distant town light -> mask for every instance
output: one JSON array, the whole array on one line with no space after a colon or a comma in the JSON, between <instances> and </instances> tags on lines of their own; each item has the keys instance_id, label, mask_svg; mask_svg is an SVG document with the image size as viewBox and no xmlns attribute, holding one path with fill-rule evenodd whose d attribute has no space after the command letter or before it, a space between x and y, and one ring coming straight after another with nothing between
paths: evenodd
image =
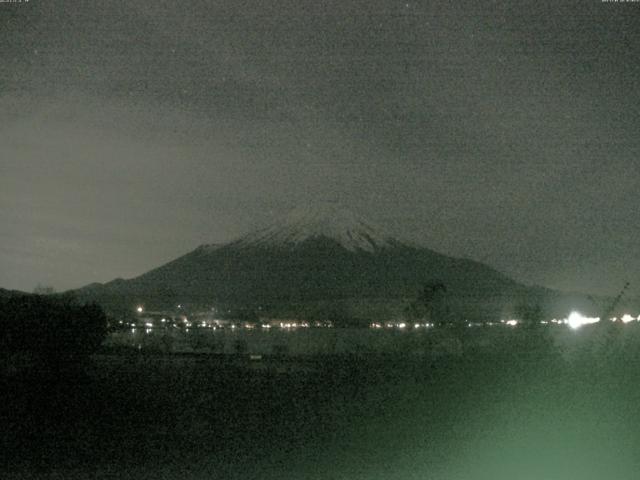
<instances>
[{"instance_id":1,"label":"distant town light","mask_svg":"<svg viewBox=\"0 0 640 480\"><path fill-rule=\"evenodd\" d=\"M136 310L138 313L142 313L144 309L143 308L142 306L138 306L136 309Z\"/></svg>"},{"instance_id":2,"label":"distant town light","mask_svg":"<svg viewBox=\"0 0 640 480\"><path fill-rule=\"evenodd\" d=\"M635 318L628 314L624 314L621 318L621 321L625 324L635 320Z\"/></svg>"},{"instance_id":3,"label":"distant town light","mask_svg":"<svg viewBox=\"0 0 640 480\"><path fill-rule=\"evenodd\" d=\"M513 320L509 320L505 321L506 325L513 326L517 326L518 324L518 320L512 319Z\"/></svg>"}]
</instances>

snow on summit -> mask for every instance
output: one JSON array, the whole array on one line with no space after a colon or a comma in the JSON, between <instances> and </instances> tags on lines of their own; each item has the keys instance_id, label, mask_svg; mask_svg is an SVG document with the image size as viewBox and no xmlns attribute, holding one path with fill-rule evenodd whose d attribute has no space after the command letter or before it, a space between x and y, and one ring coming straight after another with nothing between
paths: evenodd
<instances>
[{"instance_id":1,"label":"snow on summit","mask_svg":"<svg viewBox=\"0 0 640 480\"><path fill-rule=\"evenodd\" d=\"M400 243L376 228L348 209L334 204L320 204L311 206L298 207L282 220L266 228L250 233L239 240L238 244L244 246L288 246L298 244L308 239L324 237L335 241L345 248L351 251L362 250L371 252L378 248L394 246Z\"/></svg>"}]
</instances>

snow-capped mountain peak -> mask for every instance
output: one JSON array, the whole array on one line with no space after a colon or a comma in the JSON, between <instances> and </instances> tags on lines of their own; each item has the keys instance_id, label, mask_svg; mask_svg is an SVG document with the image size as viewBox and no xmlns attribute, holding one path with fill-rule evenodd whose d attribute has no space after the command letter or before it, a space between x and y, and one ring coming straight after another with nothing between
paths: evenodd
<instances>
[{"instance_id":1,"label":"snow-capped mountain peak","mask_svg":"<svg viewBox=\"0 0 640 480\"><path fill-rule=\"evenodd\" d=\"M332 203L298 207L283 219L268 227L248 234L240 239L237 244L241 246L292 246L313 238L327 238L337 242L343 247L351 251L361 250L371 252L379 248L389 247L400 243L348 209Z\"/></svg>"}]
</instances>

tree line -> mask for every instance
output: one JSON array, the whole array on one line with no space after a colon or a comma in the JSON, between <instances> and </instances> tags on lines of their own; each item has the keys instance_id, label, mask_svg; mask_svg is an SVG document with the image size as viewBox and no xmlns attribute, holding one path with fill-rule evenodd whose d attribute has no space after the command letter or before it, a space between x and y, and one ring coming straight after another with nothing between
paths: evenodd
<instances>
[{"instance_id":1,"label":"tree line","mask_svg":"<svg viewBox=\"0 0 640 480\"><path fill-rule=\"evenodd\" d=\"M97 350L107 334L107 318L101 307L95 304L80 304L71 297L63 295L49 295L23 294L0 298L0 353L6 358L22 354L45 363L55 363L77 361Z\"/></svg>"}]
</instances>

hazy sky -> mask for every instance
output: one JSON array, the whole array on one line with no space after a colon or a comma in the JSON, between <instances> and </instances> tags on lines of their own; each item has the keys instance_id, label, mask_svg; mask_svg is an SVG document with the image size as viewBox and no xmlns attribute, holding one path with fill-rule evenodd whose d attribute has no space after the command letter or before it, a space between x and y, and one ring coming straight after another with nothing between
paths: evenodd
<instances>
[{"instance_id":1,"label":"hazy sky","mask_svg":"<svg viewBox=\"0 0 640 480\"><path fill-rule=\"evenodd\" d=\"M31 0L27 3L0 3L0 287L30 290L39 282L60 290L139 274L206 243L224 242L275 219L300 202L338 201L394 232L444 253L481 260L522 281L573 290L617 292L628 279L633 294L640 290L640 3L509 1L403 2L379 1L147 1Z\"/></svg>"}]
</instances>

